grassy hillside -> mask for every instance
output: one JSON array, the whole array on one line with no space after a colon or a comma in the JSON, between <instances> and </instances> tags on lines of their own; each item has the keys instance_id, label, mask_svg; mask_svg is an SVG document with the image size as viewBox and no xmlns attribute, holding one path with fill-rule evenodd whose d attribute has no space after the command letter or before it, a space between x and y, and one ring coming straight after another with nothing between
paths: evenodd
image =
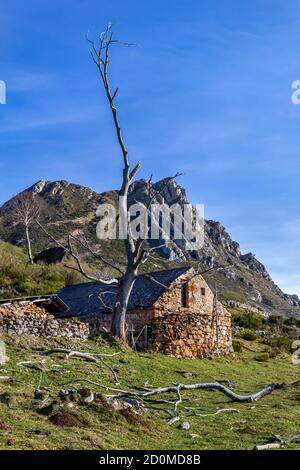
<instances>
[{"instance_id":1,"label":"grassy hillside","mask_svg":"<svg viewBox=\"0 0 300 470\"><path fill-rule=\"evenodd\" d=\"M0 241L0 299L12 297L37 295L53 293L66 285L78 282L82 282L83 278L77 273L65 268L62 264L59 264L50 266L43 264L32 265L28 264L26 252L24 249L17 247L5 242Z\"/></svg>"},{"instance_id":2,"label":"grassy hillside","mask_svg":"<svg viewBox=\"0 0 300 470\"><path fill-rule=\"evenodd\" d=\"M9 376L10 380L0 379L0 449L252 449L254 445L267 442L272 432L285 438L299 433L300 410L299 403L299 391L296 386L278 390L256 403L244 404L234 403L218 392L204 391L183 392L184 403L179 406L179 414L191 424L188 431L178 429L178 423L167 425L168 415L164 412L146 410L140 414L119 411L108 405L100 394L90 405L76 404L71 408L57 396L60 389L78 389L86 383L76 381L85 378L97 383L119 388L144 387L145 382L153 386L166 386L176 383L188 383L229 380L236 382L235 392L251 393L272 382L283 382L290 383L300 379L300 367L292 363L290 354L282 353L264 362L259 362L258 358L265 350L266 346L259 341L249 343L241 340L242 351L230 357L212 360L185 360L152 353L138 353L125 349L117 356L105 359L117 370L120 384L116 385L115 381L107 369L77 358L66 359L63 355L41 357L38 351L56 345L67 345L79 350L97 353L121 351L118 346L109 346L105 343L88 342L79 344L30 338L18 338L6 337L8 362L2 365L1 376ZM54 423L52 418L63 405L65 410L80 421L81 427L62 427ZM213 413L219 408L234 408L240 412L201 417L191 416L188 407L201 407L197 412L205 414ZM44 358L43 372L18 365L19 361L39 361ZM48 388L43 399L34 399L34 391L38 386ZM187 379L177 372L184 370L196 375ZM89 385L95 392L108 393L98 385ZM172 408L171 404L156 404L157 409ZM299 448L299 444L291 444L291 449ZM175 399L166 395L160 398Z\"/></svg>"}]
</instances>

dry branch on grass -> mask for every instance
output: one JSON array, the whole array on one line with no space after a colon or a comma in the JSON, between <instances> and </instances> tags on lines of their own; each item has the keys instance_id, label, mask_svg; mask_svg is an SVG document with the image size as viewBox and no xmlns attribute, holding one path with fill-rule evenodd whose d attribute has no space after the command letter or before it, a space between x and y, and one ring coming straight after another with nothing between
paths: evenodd
<instances>
[{"instance_id":1,"label":"dry branch on grass","mask_svg":"<svg viewBox=\"0 0 300 470\"><path fill-rule=\"evenodd\" d=\"M54 348L49 350L40 352L42 353L39 354L47 356L54 354L65 354L67 359L73 357L77 357L96 364L100 367L107 369L113 375L115 382L119 383L118 382L118 377L116 372L113 367L104 361L103 357L107 357L107 358L116 356L122 353L120 351L115 353L109 354L101 354L85 353L64 348ZM101 367L100 362L102 365Z\"/></svg>"},{"instance_id":2,"label":"dry branch on grass","mask_svg":"<svg viewBox=\"0 0 300 470\"><path fill-rule=\"evenodd\" d=\"M36 370L41 372L44 371L44 367L43 366L45 362L45 360L41 360L43 361L35 361L37 362L30 361L20 362L16 365Z\"/></svg>"},{"instance_id":3,"label":"dry branch on grass","mask_svg":"<svg viewBox=\"0 0 300 470\"><path fill-rule=\"evenodd\" d=\"M226 412L227 413L240 413L240 411L236 409L232 408L226 408L222 409L218 409L215 413L213 413L202 414L194 412L190 415L192 416L203 417L208 417L215 416L222 413Z\"/></svg>"},{"instance_id":4,"label":"dry branch on grass","mask_svg":"<svg viewBox=\"0 0 300 470\"><path fill-rule=\"evenodd\" d=\"M52 354L56 354L62 353L60 354L65 354L67 359L73 357L77 357L87 360L85 361L96 363L97 359L90 354L88 353L84 353L63 348L56 348L50 350L41 352L41 355L43 355L47 356Z\"/></svg>"},{"instance_id":5,"label":"dry branch on grass","mask_svg":"<svg viewBox=\"0 0 300 470\"><path fill-rule=\"evenodd\" d=\"M108 391L119 392L115 395L110 395L111 398L118 398L135 397L146 398L166 393L176 393L177 397L176 402L181 402L181 398L179 399L180 392L184 390L208 390L210 391L215 390L224 394L233 401L237 402L246 403L254 402L270 394L277 389L282 388L281 384L274 383L266 386L262 389L250 395L238 395L226 387L218 383L208 383L186 384L179 384L176 386L161 388L157 388L150 391L138 391L126 390L110 387L103 384L88 380L89 379L77 379L72 382L86 382L92 384Z\"/></svg>"},{"instance_id":6,"label":"dry branch on grass","mask_svg":"<svg viewBox=\"0 0 300 470\"><path fill-rule=\"evenodd\" d=\"M282 388L282 385L276 383L267 385L261 390L250 395L239 395L235 393L231 390L224 386L218 383L198 383L196 384L182 384L172 387L159 388L146 392L136 392L121 390L119 395L114 396L114 398L120 398L123 396L130 395L139 396L145 398L165 393L174 393L174 392L178 394L178 390L182 391L183 390L215 390L220 392L224 394L233 401L247 403L256 401L273 392L275 389Z\"/></svg>"},{"instance_id":7,"label":"dry branch on grass","mask_svg":"<svg viewBox=\"0 0 300 470\"><path fill-rule=\"evenodd\" d=\"M270 439L270 442L266 443L267 444L259 445L255 446L253 450L270 450L282 448L288 446L290 443L295 442L300 442L300 435L298 435L292 436L285 440L281 439L281 437L273 433Z\"/></svg>"},{"instance_id":8,"label":"dry branch on grass","mask_svg":"<svg viewBox=\"0 0 300 470\"><path fill-rule=\"evenodd\" d=\"M79 357L91 362L97 362L96 356L97 357L113 357L117 355L121 354L121 351L115 353L109 354L104 354L96 353L98 354L90 353L85 353L64 348L55 348L45 351L43 351L39 354L46 356L59 353L66 354L67 358L72 357Z\"/></svg>"},{"instance_id":9,"label":"dry branch on grass","mask_svg":"<svg viewBox=\"0 0 300 470\"><path fill-rule=\"evenodd\" d=\"M125 390L118 388L108 386L88 379L76 379L63 385L85 382L110 392L116 392L113 394L106 395L107 399L127 400L132 398L139 399L149 408L153 410L167 413L169 417L167 424L171 425L176 422L182 419L178 411L179 406L184 402L182 391L199 390L218 391L225 395L233 401L243 403L248 403L255 402L268 395L277 389L282 388L282 384L270 384L258 391L250 395L240 395L233 392L233 391L218 383L179 384L175 386L154 389L150 391L141 391ZM239 413L239 410L231 408L218 409L215 413L198 414L195 409L190 408L190 416L207 417L217 416L222 413ZM154 399L151 397L166 393L175 393L177 397L173 400ZM163 404L171 404L174 409L160 408L156 406L158 403Z\"/></svg>"}]
</instances>

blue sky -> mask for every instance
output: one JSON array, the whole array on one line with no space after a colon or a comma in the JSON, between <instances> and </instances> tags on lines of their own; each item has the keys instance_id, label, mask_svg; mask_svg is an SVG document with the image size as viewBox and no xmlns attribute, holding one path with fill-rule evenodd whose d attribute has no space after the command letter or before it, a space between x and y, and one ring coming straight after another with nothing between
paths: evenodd
<instances>
[{"instance_id":1,"label":"blue sky","mask_svg":"<svg viewBox=\"0 0 300 470\"><path fill-rule=\"evenodd\" d=\"M300 77L300 2L279 0L184 0L121 0L91 0L13 1L1 0L0 55L0 79L7 83L7 105L0 105L0 202L40 179L54 180L63 179L89 186L98 191L119 187L120 161L111 122L95 67L91 61L85 37L87 32L94 39L108 22L113 22L116 36L123 40L138 43L136 48L115 48L111 68L113 84L120 87L119 105L124 132L132 161L141 160L143 165L140 177L153 173L156 180L180 171L185 174L179 180L187 189L191 202L205 204L206 217L219 220L241 245L243 252L252 251L265 264L277 283L287 292L300 294L300 229L299 196L300 107L291 103L291 83Z\"/></svg>"}]
</instances>

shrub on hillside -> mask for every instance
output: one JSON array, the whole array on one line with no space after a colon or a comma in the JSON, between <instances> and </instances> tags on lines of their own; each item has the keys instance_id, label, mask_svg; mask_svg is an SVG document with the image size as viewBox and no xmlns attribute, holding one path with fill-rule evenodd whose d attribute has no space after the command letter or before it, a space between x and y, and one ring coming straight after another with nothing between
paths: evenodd
<instances>
[{"instance_id":1,"label":"shrub on hillside","mask_svg":"<svg viewBox=\"0 0 300 470\"><path fill-rule=\"evenodd\" d=\"M294 317L291 317L284 319L284 325L289 326L291 326L300 327L300 320Z\"/></svg>"},{"instance_id":2,"label":"shrub on hillside","mask_svg":"<svg viewBox=\"0 0 300 470\"><path fill-rule=\"evenodd\" d=\"M233 350L238 353L242 351L242 345L240 341L234 339L232 342Z\"/></svg>"},{"instance_id":3,"label":"shrub on hillside","mask_svg":"<svg viewBox=\"0 0 300 470\"><path fill-rule=\"evenodd\" d=\"M240 303L244 303L246 302L246 298L244 294L240 292L228 292L223 295L225 301L229 301L232 300Z\"/></svg>"},{"instance_id":4,"label":"shrub on hillside","mask_svg":"<svg viewBox=\"0 0 300 470\"><path fill-rule=\"evenodd\" d=\"M283 320L284 320L282 316L278 315L270 315L268 318L269 323L275 325L282 326L283 322Z\"/></svg>"},{"instance_id":5,"label":"shrub on hillside","mask_svg":"<svg viewBox=\"0 0 300 470\"><path fill-rule=\"evenodd\" d=\"M265 362L269 360L270 358L269 354L267 352L263 352L263 353L258 354L255 356L255 360L259 362Z\"/></svg>"},{"instance_id":6,"label":"shrub on hillside","mask_svg":"<svg viewBox=\"0 0 300 470\"><path fill-rule=\"evenodd\" d=\"M64 276L60 273L53 272L46 275L44 279L40 280L40 282L34 282L28 279L24 281L18 281L14 286L17 291L23 296L33 296L53 293L62 288L66 286Z\"/></svg>"},{"instance_id":7,"label":"shrub on hillside","mask_svg":"<svg viewBox=\"0 0 300 470\"><path fill-rule=\"evenodd\" d=\"M0 298L6 298L13 295L15 297L50 294L68 285L85 281L80 274L65 267L61 264L49 265L42 263L32 265L28 263L26 252L23 248L17 247L8 243L0 241L0 285L4 288L3 293ZM84 265L86 271L90 270L90 267Z\"/></svg>"},{"instance_id":8,"label":"shrub on hillside","mask_svg":"<svg viewBox=\"0 0 300 470\"><path fill-rule=\"evenodd\" d=\"M270 346L272 349L277 350L288 352L291 352L292 340L286 336L275 336L266 340L266 344Z\"/></svg>"},{"instance_id":9,"label":"shrub on hillside","mask_svg":"<svg viewBox=\"0 0 300 470\"><path fill-rule=\"evenodd\" d=\"M242 338L245 340L249 341L253 341L257 339L258 337L258 336L254 331L247 329L245 329L242 334Z\"/></svg>"},{"instance_id":10,"label":"shrub on hillside","mask_svg":"<svg viewBox=\"0 0 300 470\"><path fill-rule=\"evenodd\" d=\"M264 319L258 314L250 312L246 312L248 313L240 313L236 315L233 315L232 319L232 323L241 327L249 329L263 329L264 327Z\"/></svg>"}]
</instances>

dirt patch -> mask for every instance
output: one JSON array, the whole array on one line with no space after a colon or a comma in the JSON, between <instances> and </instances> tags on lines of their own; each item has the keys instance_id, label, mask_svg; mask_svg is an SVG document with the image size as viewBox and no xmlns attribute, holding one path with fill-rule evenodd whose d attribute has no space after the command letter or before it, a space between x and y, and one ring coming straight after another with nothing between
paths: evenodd
<instances>
[{"instance_id":1,"label":"dirt patch","mask_svg":"<svg viewBox=\"0 0 300 470\"><path fill-rule=\"evenodd\" d=\"M9 430L10 428L11 427L7 424L1 421L0 422L0 430Z\"/></svg>"},{"instance_id":2,"label":"dirt patch","mask_svg":"<svg viewBox=\"0 0 300 470\"><path fill-rule=\"evenodd\" d=\"M57 413L49 418L50 422L58 426L65 427L83 427L83 423L73 414L63 410L62 410Z\"/></svg>"},{"instance_id":3,"label":"dirt patch","mask_svg":"<svg viewBox=\"0 0 300 470\"><path fill-rule=\"evenodd\" d=\"M126 419L129 424L141 425L145 425L148 423L142 417L135 413L130 409L129 408L125 408L120 410L121 415Z\"/></svg>"},{"instance_id":4,"label":"dirt patch","mask_svg":"<svg viewBox=\"0 0 300 470\"><path fill-rule=\"evenodd\" d=\"M11 402L11 395L7 392L5 392L0 394L0 402L8 406L10 406Z\"/></svg>"},{"instance_id":5,"label":"dirt patch","mask_svg":"<svg viewBox=\"0 0 300 470\"><path fill-rule=\"evenodd\" d=\"M110 404L108 399L105 395L98 393L96 393L95 396L95 401L100 403L102 404L104 408L111 408L111 404Z\"/></svg>"},{"instance_id":6,"label":"dirt patch","mask_svg":"<svg viewBox=\"0 0 300 470\"><path fill-rule=\"evenodd\" d=\"M258 431L254 428L250 427L244 427L246 428L238 429L239 434L240 433L245 434L254 434Z\"/></svg>"}]
</instances>

